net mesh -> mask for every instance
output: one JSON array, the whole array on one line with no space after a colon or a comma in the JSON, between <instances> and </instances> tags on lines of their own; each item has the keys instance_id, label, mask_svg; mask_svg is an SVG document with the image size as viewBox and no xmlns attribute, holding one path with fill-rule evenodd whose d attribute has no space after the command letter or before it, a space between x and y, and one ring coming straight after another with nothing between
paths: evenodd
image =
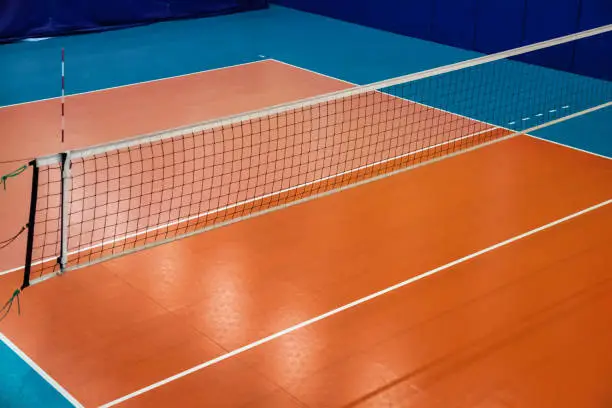
<instances>
[{"instance_id":1,"label":"net mesh","mask_svg":"<svg viewBox=\"0 0 612 408\"><path fill-rule=\"evenodd\" d=\"M322 98L292 104L286 108L269 110L144 139L136 143L109 145L75 154L63 165L68 166L70 177L62 179L62 164L58 160L36 166L39 174L34 232L31 244L31 270L36 277L58 270L58 258L64 255L65 267L74 267L216 226L224 222L248 216L367 179L455 153L612 101L612 83L523 62L525 54L415 79L385 81L375 86L361 87ZM551 51L545 48L528 54L531 59L537 53ZM66 243L66 253L62 254L62 236ZM67 212L62 224L62 209Z\"/></svg>"}]
</instances>

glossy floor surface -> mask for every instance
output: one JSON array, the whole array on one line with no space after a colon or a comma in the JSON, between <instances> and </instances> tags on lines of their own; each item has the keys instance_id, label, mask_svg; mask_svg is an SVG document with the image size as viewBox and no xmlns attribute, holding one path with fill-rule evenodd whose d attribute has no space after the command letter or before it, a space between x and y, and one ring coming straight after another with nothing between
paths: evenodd
<instances>
[{"instance_id":1,"label":"glossy floor surface","mask_svg":"<svg viewBox=\"0 0 612 408\"><path fill-rule=\"evenodd\" d=\"M612 404L612 252L612 161L526 136L517 136L464 154L182 240L78 270L27 289L21 296L22 315L11 313L0 325L3 334L85 407L111 404L122 407L291 407L602 408ZM57 130L57 99L0 108L0 129L9 134L2 152L2 171L14 169L14 160L164 129L350 87L348 83L268 60L172 79L68 97L67 106L71 113L69 145L60 146L57 138L40 138ZM62 406L46 384L39 398L26 398L40 380L31 370L13 371L17 380L0 398L8 407ZM26 218L30 177L19 177L7 181L13 204L3 203L0 220L5 231L16 231ZM21 237L0 259L0 270L18 269L23 261ZM373 75L374 59L348 50L354 70ZM21 282L20 272L0 274L0 295L10 294ZM327 64L334 59L298 51L301 58ZM0 363L12 368L14 356L0 347ZM604 114L597 123L608 123L609 109ZM387 288L393 289L369 298L364 297ZM359 299L364 300L345 309L337 309ZM227 357L247 344L249 349ZM146 393L130 396L146 386Z\"/></svg>"},{"instance_id":2,"label":"glossy floor surface","mask_svg":"<svg viewBox=\"0 0 612 408\"><path fill-rule=\"evenodd\" d=\"M197 236L73 272L27 290L22 301L28 306L23 316L11 315L2 330L85 406L97 406L349 302L609 199L612 188L612 162L526 137L518 137L431 165ZM237 406L285 407L410 406L598 407L609 401L612 363L605 350L612 339L611 299L612 257L607 249L612 222L612 206L608 205L490 252L199 371L130 400L120 406L166 407ZM10 279L1 280L3 292L11 287Z\"/></svg>"},{"instance_id":3,"label":"glossy floor surface","mask_svg":"<svg viewBox=\"0 0 612 408\"><path fill-rule=\"evenodd\" d=\"M612 161L523 135L429 165L189 238L76 271L28 289L23 295L24 315L11 314L1 325L4 333L84 406L99 406L226 353L368 295L600 203L609 203L612 186ZM611 397L607 381L612 370L612 360L601 356L612 337L611 300L612 258L607 250L612 226L612 205L602 207L461 263L200 370L119 404L146 407L254 406L309 407L386 406L449 407L600 406ZM5 294L18 283L19 274L7 274L0 281L0 287ZM323 86L343 86L324 80ZM559 368L572 364L571 372Z\"/></svg>"}]
</instances>

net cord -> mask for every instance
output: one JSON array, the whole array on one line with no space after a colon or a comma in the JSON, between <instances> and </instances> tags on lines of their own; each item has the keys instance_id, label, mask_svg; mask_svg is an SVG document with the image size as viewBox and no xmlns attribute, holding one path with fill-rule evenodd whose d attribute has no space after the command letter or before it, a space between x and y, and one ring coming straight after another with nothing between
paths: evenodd
<instances>
[{"instance_id":1,"label":"net cord","mask_svg":"<svg viewBox=\"0 0 612 408\"><path fill-rule=\"evenodd\" d=\"M38 182L39 168L36 163L36 161L32 161L30 164L33 170L32 175L32 184L30 202L30 209L28 223L28 227L26 249L26 255L24 269L24 277L21 289L23 290L30 285L30 278L31 272L33 251L34 235L35 224L38 193Z\"/></svg>"},{"instance_id":2,"label":"net cord","mask_svg":"<svg viewBox=\"0 0 612 408\"><path fill-rule=\"evenodd\" d=\"M550 47L605 33L612 31L612 24L603 26L509 50L423 71L365 85L274 106L268 108L206 121L197 124L135 137L119 141L71 151L71 159L79 159L105 153L111 151L123 149L146 143L151 143L182 136L187 133L201 132L238 123L252 120L314 105L325 103L374 91L447 73L504 59ZM36 158L38 166L45 166L62 163L62 153Z\"/></svg>"}]
</instances>

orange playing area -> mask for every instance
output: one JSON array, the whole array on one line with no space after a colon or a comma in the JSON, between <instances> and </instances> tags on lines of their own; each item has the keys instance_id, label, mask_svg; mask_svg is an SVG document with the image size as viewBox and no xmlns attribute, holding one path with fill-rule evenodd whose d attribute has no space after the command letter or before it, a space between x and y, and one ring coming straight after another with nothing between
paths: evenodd
<instances>
[{"instance_id":1,"label":"orange playing area","mask_svg":"<svg viewBox=\"0 0 612 408\"><path fill-rule=\"evenodd\" d=\"M333 117L325 126L267 134L268 140L254 140L249 128L241 128L240 137L203 158L223 129L166 141L138 152L150 159L151 168L133 167L123 173L130 187L153 184L153 173L166 165L153 153L181 144L212 173L196 173L196 168L168 169L158 187L174 197L189 197L172 214L162 193L147 202L115 192L93 158L74 166L74 189L82 189L81 206L71 210L81 217L70 246L73 262L118 233L126 237L110 247L147 243L141 225L169 228L197 229L231 207L251 205L252 212L270 208L270 194L277 196L273 207L309 196L308 184L329 183L317 193L360 181L361 185L170 243L69 272L23 292L23 314L10 314L1 326L2 332L85 406L156 407L468 407L491 408L604 406L611 401L612 358L608 350L612 337L612 255L608 249L612 227L612 161L523 135L501 140L512 132L448 113L448 128L442 122L434 135L426 124L432 108L374 92L348 102L350 115L333 116L332 106L316 106L320 116L304 118L305 112L294 112L301 125ZM72 149L223 116L347 88L351 85L273 61L264 61L211 72L70 97L67 105L77 119L67 125ZM31 157L55 152L60 146L38 142L37 135L55 128L54 100L0 109L0 125L23 126L23 140L8 140L2 153L9 157ZM468 138L494 142L484 147L373 181L373 177L452 152ZM126 209L111 212L106 202L86 203L87 183L79 179L87 167L95 173L97 194L104 189L107 202L127 201ZM2 223L14 228L27 212L27 194L0 218ZM20 272L0 275L0 293L9 293L22 282ZM16 251L3 259L2 270L23 266L23 254ZM395 123L394 111L413 110L416 123ZM326 126L347 130L345 140L325 139ZM231 185L235 173L246 174L233 191L214 191L214 186ZM259 169L264 176L250 192L249 169ZM122 225L124 230L107 235L96 223ZM373 118L368 135L355 124L364 116ZM573 399L558 400L558 388L572 388ZM29 187L27 179L15 181L11 188L24 193ZM333 146L345 143L344 156L332 155ZM249 125L265 129L272 117ZM228 159L237 143L242 153ZM399 134L415 138L398 140Z\"/></svg>"}]
</instances>

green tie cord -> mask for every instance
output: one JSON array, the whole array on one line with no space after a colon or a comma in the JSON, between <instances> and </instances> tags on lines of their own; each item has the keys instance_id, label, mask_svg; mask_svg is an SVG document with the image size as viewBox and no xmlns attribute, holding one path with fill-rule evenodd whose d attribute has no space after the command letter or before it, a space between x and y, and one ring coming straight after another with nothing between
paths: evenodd
<instances>
[{"instance_id":1,"label":"green tie cord","mask_svg":"<svg viewBox=\"0 0 612 408\"><path fill-rule=\"evenodd\" d=\"M8 315L14 302L15 302L16 299L18 312L19 316L20 314L20 303L19 296L22 292L18 289L16 289L11 297L4 305L0 311L0 322Z\"/></svg>"},{"instance_id":2,"label":"green tie cord","mask_svg":"<svg viewBox=\"0 0 612 408\"><path fill-rule=\"evenodd\" d=\"M6 190L6 183L7 179L15 177L21 174L27 169L27 165L23 165L23 166L10 173L7 174L1 177L1 182L3 185L4 190Z\"/></svg>"},{"instance_id":3,"label":"green tie cord","mask_svg":"<svg viewBox=\"0 0 612 408\"><path fill-rule=\"evenodd\" d=\"M0 249L2 249L6 247L14 241L28 228L28 224L27 224L23 226L22 227L18 233L17 233L12 237L8 239L1 241L0 242Z\"/></svg>"}]
</instances>

